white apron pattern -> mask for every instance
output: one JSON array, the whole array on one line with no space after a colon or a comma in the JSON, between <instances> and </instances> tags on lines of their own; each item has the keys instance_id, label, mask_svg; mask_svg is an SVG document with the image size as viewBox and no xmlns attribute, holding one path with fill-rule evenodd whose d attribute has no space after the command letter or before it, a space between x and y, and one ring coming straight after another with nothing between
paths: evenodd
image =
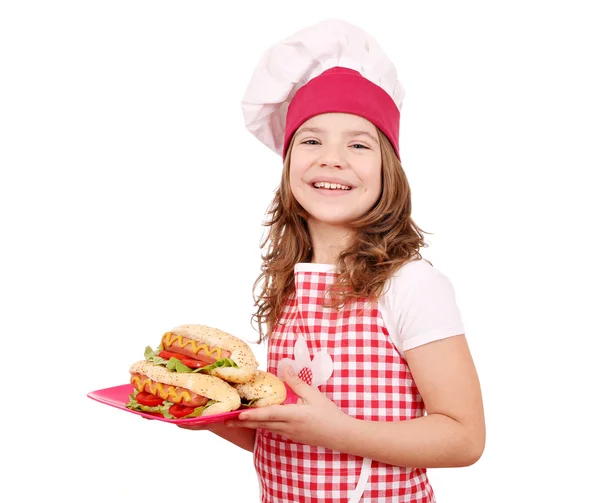
<instances>
[{"instance_id":1,"label":"white apron pattern","mask_svg":"<svg viewBox=\"0 0 600 503\"><path fill-rule=\"evenodd\" d=\"M354 302L339 310L323 307L326 288L333 282L336 273L296 269L295 276L296 291L286 303L281 322L269 340L268 371L277 373L290 363L298 375L324 393L346 413L359 419L382 421L400 421L422 416L424 412L423 403L406 363L391 341L376 303ZM265 430L257 430L254 460L260 484L263 503L435 503L435 498L424 469L408 469L291 441Z\"/></svg>"},{"instance_id":2,"label":"white apron pattern","mask_svg":"<svg viewBox=\"0 0 600 503\"><path fill-rule=\"evenodd\" d=\"M333 363L332 359L328 353L324 351L320 351L311 359L307 344L305 339L301 334L298 335L295 343L293 352L294 358L283 358L279 361L277 371L277 376L283 380L286 367L291 366L295 373L305 382L311 386L317 388L328 381L333 372Z\"/></svg>"}]
</instances>

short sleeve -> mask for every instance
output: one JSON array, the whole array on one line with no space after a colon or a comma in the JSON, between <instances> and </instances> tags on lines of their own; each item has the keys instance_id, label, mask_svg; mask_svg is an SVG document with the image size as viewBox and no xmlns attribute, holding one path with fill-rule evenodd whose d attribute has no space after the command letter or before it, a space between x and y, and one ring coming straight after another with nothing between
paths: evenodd
<instances>
[{"instance_id":1,"label":"short sleeve","mask_svg":"<svg viewBox=\"0 0 600 503\"><path fill-rule=\"evenodd\" d=\"M464 333L464 328L460 311L457 305L454 288L448 277L423 260L406 264L389 282L387 290L380 300L380 310L391 338L398 349L403 352L431 342Z\"/></svg>"}]
</instances>

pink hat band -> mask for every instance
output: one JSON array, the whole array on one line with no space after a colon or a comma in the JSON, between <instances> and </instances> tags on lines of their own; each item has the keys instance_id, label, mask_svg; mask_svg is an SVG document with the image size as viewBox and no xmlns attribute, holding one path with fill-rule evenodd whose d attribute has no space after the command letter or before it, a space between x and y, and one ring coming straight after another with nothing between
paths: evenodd
<instances>
[{"instance_id":1,"label":"pink hat band","mask_svg":"<svg viewBox=\"0 0 600 503\"><path fill-rule=\"evenodd\" d=\"M360 116L370 121L382 131L391 143L399 158L399 128L400 112L390 95L380 87L364 77L357 71L341 67L334 67L324 72L311 80L297 91L292 100L287 111L283 153L285 157L291 138L296 130L306 121L314 116L326 113L348 113Z\"/></svg>"}]
</instances>

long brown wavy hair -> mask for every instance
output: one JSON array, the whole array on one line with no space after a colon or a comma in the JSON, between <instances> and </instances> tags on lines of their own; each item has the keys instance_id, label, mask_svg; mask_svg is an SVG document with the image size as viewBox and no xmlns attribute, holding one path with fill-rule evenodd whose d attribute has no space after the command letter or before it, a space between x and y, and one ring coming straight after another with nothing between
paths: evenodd
<instances>
[{"instance_id":1,"label":"long brown wavy hair","mask_svg":"<svg viewBox=\"0 0 600 503\"><path fill-rule=\"evenodd\" d=\"M419 249L427 246L424 240L425 231L421 230L411 218L411 194L409 184L401 163L387 137L377 128L381 147L382 161L382 194L369 212L347 225L353 231L349 245L338 257L336 265L339 273L330 289L331 307L338 307L355 299L376 299L382 294L387 279L406 262L421 257ZM252 317L258 328L260 342L269 337L280 317L287 299L294 290L294 266L301 262L310 262L312 258L311 242L307 224L308 214L293 196L289 179L291 151L291 146L285 157L281 181L266 215L265 227L269 229L260 249L267 247L262 257L262 270L253 287L256 310ZM289 144L293 145L294 137Z\"/></svg>"}]
</instances>

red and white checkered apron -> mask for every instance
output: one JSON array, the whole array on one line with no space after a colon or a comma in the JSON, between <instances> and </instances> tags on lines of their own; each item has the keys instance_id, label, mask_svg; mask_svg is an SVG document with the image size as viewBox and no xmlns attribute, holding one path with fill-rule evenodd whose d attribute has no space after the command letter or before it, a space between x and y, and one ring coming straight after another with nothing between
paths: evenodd
<instances>
[{"instance_id":1,"label":"red and white checkered apron","mask_svg":"<svg viewBox=\"0 0 600 503\"><path fill-rule=\"evenodd\" d=\"M283 358L293 358L295 345L299 336L305 338L311 356L325 350L333 359L333 373L328 381L319 388L346 413L356 418L377 421L399 421L423 416L424 410L423 403L405 360L394 347L376 303L356 302L337 310L322 307L326 288L334 281L335 272L327 272L295 270L296 293L289 299L282 316L283 326L278 327L269 342L268 357L268 370L276 374L278 362ZM319 447L297 443L265 430L258 430L254 454L254 459L264 503L324 503L329 502L400 503L433 503L435 498L424 469L403 468Z\"/></svg>"}]
</instances>

